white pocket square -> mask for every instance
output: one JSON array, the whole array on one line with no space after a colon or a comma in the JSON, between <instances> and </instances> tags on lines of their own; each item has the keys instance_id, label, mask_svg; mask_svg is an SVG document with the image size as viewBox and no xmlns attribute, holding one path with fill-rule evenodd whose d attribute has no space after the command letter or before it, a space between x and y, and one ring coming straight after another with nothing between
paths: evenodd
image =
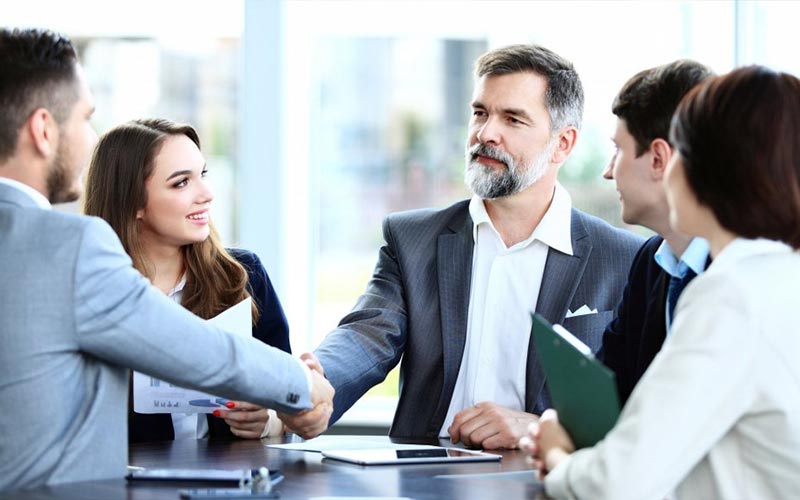
<instances>
[{"instance_id":1,"label":"white pocket square","mask_svg":"<svg viewBox=\"0 0 800 500\"><path fill-rule=\"evenodd\" d=\"M593 314L597 314L599 310L595 309L589 309L588 305L583 305L574 312L568 309L567 313L565 317L566 318L576 317L581 316Z\"/></svg>"}]
</instances>

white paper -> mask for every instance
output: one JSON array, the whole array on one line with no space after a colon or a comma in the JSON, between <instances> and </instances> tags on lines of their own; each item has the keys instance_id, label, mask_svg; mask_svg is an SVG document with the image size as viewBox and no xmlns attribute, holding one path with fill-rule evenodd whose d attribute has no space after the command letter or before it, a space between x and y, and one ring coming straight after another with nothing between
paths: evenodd
<instances>
[{"instance_id":1,"label":"white paper","mask_svg":"<svg viewBox=\"0 0 800 500\"><path fill-rule=\"evenodd\" d=\"M289 450L314 452L331 451L381 449L392 449L397 450L427 448L439 448L435 446L415 444L400 444L392 443L386 436L322 436L302 442L285 444L271 444L266 446L272 448L276 448Z\"/></svg>"},{"instance_id":2,"label":"white paper","mask_svg":"<svg viewBox=\"0 0 800 500\"><path fill-rule=\"evenodd\" d=\"M225 404L228 400L199 391L182 388L138 372L134 372L133 379L134 410L138 413L211 413L217 409L226 409ZM252 337L252 325L251 298L248 298L207 321L225 331L244 337Z\"/></svg>"}]
</instances>

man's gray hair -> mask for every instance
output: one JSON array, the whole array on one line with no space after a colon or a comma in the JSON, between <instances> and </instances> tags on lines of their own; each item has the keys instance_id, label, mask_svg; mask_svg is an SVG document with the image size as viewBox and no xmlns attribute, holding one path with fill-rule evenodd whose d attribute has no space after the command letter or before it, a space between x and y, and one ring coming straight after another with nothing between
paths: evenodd
<instances>
[{"instance_id":1,"label":"man's gray hair","mask_svg":"<svg viewBox=\"0 0 800 500\"><path fill-rule=\"evenodd\" d=\"M547 80L547 88L545 96L545 105L551 119L551 131L554 132L568 126L581 127L584 99L583 89L580 79L571 62L546 48L532 44L519 44L496 49L486 53L477 60L475 70L476 78L525 72L533 72L542 76Z\"/></svg>"}]
</instances>

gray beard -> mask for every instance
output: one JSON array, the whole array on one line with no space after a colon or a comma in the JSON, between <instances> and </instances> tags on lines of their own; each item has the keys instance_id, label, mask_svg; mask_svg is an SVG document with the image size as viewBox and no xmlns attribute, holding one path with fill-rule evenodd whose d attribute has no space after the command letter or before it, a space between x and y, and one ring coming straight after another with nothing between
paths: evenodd
<instances>
[{"instance_id":1,"label":"gray beard","mask_svg":"<svg viewBox=\"0 0 800 500\"><path fill-rule=\"evenodd\" d=\"M517 165L511 155L491 146L479 143L467 148L465 156L466 161L465 182L475 195L483 199L494 199L512 195L525 190L544 176L550 163L550 159L557 143L555 138L546 144L545 148L531 164L525 164ZM487 167L475 160L478 155L488 157L506 164L506 169L500 171Z\"/></svg>"}]
</instances>

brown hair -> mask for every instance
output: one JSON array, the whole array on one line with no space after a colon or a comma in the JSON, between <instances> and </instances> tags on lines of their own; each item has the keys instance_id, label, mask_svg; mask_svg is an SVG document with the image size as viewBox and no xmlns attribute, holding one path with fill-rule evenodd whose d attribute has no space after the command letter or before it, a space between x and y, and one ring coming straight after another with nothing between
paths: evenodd
<instances>
[{"instance_id":1,"label":"brown hair","mask_svg":"<svg viewBox=\"0 0 800 500\"><path fill-rule=\"evenodd\" d=\"M52 114L56 122L60 125L69 117L70 110L78 99L78 89L76 77L77 56L71 41L67 38L51 31L30 29L24 30L0 29L0 118L0 162L12 156L15 150L20 129L26 121L36 109L45 108Z\"/></svg>"},{"instance_id":2,"label":"brown hair","mask_svg":"<svg viewBox=\"0 0 800 500\"><path fill-rule=\"evenodd\" d=\"M200 148L199 136L191 126L178 124L162 119L134 120L114 128L100 138L90 163L86 187L85 213L105 219L119 236L125 250L131 257L134 267L147 277L152 278L152 270L143 250L136 213L147 204L146 180L152 175L156 157L166 139L171 136L185 135ZM244 267L225 250L213 225L209 219L210 235L205 241L182 246L187 278L182 297L182 305L200 317L209 319L249 296L247 289L248 278ZM253 302L254 322L257 318L257 311Z\"/></svg>"},{"instance_id":3,"label":"brown hair","mask_svg":"<svg viewBox=\"0 0 800 500\"><path fill-rule=\"evenodd\" d=\"M545 106L551 119L551 133L569 125L579 129L581 125L584 101L583 88L579 77L571 62L548 49L534 44L520 44L495 49L484 54L476 61L475 76L479 78L486 75L493 76L526 72L533 72L545 78L547 82L545 97Z\"/></svg>"},{"instance_id":4,"label":"brown hair","mask_svg":"<svg viewBox=\"0 0 800 500\"><path fill-rule=\"evenodd\" d=\"M612 113L624 121L628 130L635 141L637 157L645 153L656 138L668 140L671 118L684 95L699 83L713 76L713 72L707 67L693 60L682 59L663 65L641 71L627 81L614 99L612 106Z\"/></svg>"},{"instance_id":5,"label":"brown hair","mask_svg":"<svg viewBox=\"0 0 800 500\"><path fill-rule=\"evenodd\" d=\"M734 70L726 75L712 79L692 90L682 101L673 117L670 138L681 155L688 183L700 202L710 208L722 226L733 233L749 238L766 238L785 242L795 248L800 248L800 136L800 80L791 75L759 66L751 66Z\"/></svg>"}]
</instances>

